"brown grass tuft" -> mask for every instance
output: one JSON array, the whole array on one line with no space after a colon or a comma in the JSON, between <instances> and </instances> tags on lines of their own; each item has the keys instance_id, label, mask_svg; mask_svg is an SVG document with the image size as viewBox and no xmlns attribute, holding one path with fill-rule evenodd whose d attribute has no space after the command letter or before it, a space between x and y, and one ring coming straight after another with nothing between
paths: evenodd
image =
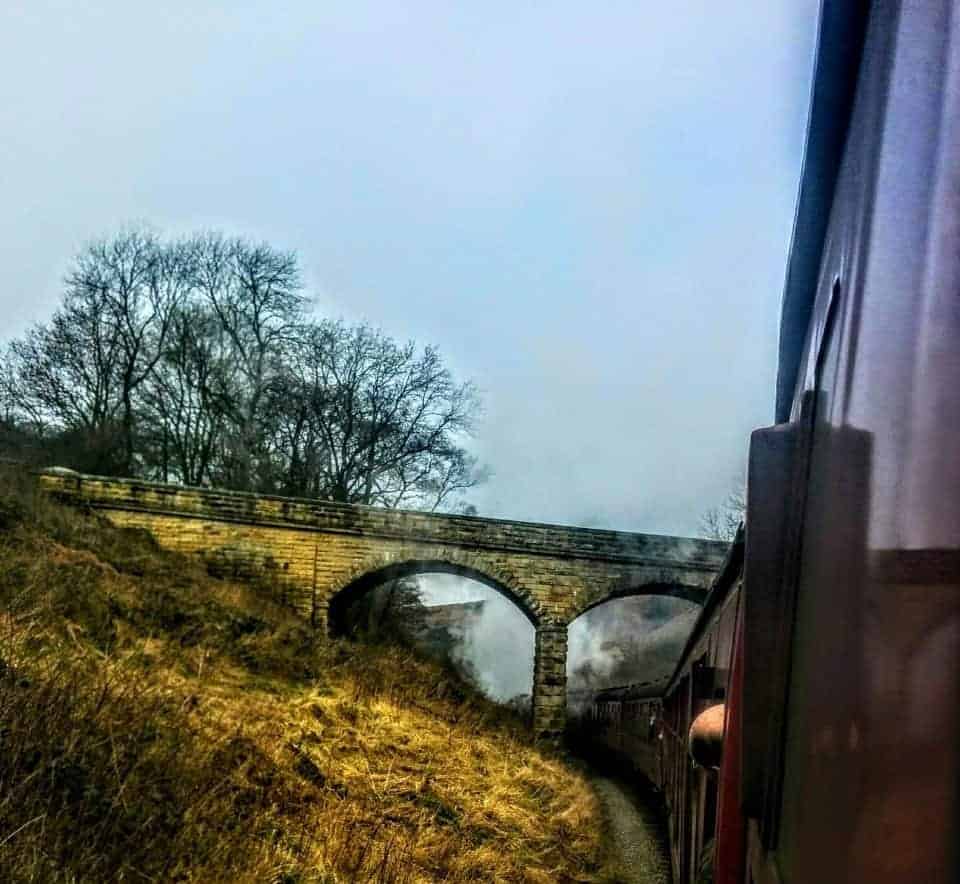
<instances>
[{"instance_id":1,"label":"brown grass tuft","mask_svg":"<svg viewBox=\"0 0 960 884\"><path fill-rule=\"evenodd\" d=\"M561 760L533 746L518 718L471 692L455 675L402 649L321 642L305 623L257 589L213 579L197 563L161 552L146 533L114 529L95 515L70 512L36 494L29 478L0 473L0 875L13 882L147 881L245 882L590 881L598 874L600 812L584 780Z\"/></svg>"}]
</instances>

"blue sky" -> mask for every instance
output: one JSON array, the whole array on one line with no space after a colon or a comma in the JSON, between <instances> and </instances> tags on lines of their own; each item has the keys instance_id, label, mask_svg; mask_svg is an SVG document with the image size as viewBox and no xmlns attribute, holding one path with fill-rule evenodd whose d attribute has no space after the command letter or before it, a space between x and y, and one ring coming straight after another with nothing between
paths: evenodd
<instances>
[{"instance_id":1,"label":"blue sky","mask_svg":"<svg viewBox=\"0 0 960 884\"><path fill-rule=\"evenodd\" d=\"M394 335L437 345L460 375L476 380L487 402L474 446L495 475L473 498L483 514L669 533L695 533L701 511L723 498L742 465L749 430L771 421L778 311L801 158L815 33L815 1L550 3L168 2L161 4L8 0L0 11L0 237L0 335L6 339L51 313L69 257L88 239L138 220L173 233L211 225L299 250L320 313L370 320Z\"/></svg>"}]
</instances>

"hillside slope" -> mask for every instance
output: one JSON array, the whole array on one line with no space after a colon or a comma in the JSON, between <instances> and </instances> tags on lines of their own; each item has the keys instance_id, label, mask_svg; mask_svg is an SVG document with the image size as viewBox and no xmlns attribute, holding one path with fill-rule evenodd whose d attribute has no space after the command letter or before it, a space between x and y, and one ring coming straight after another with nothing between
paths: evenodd
<instances>
[{"instance_id":1,"label":"hillside slope","mask_svg":"<svg viewBox=\"0 0 960 884\"><path fill-rule=\"evenodd\" d=\"M0 877L5 881L274 881L591 881L598 875L599 815L596 800L580 775L532 745L519 721L467 689L453 674L397 648L318 642L309 627L257 589L213 579L196 563L161 551L142 533L114 529L95 516L74 513L37 496L28 477L0 474Z\"/></svg>"}]
</instances>

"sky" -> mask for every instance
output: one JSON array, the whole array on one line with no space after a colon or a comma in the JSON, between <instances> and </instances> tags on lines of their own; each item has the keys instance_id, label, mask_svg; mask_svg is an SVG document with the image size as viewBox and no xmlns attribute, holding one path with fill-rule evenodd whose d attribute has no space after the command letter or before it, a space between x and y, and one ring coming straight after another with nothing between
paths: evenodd
<instances>
[{"instance_id":1,"label":"sky","mask_svg":"<svg viewBox=\"0 0 960 884\"><path fill-rule=\"evenodd\" d=\"M370 321L396 337L436 345L459 376L475 380L486 406L472 446L493 477L470 497L483 515L683 535L697 534L702 511L722 500L742 471L749 430L772 422L778 314L801 162L816 26L815 0L520 2L201 2L5 0L0 11L0 338L8 339L51 315L68 262L86 241L139 221L171 234L216 227L298 251L318 314Z\"/></svg>"}]
</instances>

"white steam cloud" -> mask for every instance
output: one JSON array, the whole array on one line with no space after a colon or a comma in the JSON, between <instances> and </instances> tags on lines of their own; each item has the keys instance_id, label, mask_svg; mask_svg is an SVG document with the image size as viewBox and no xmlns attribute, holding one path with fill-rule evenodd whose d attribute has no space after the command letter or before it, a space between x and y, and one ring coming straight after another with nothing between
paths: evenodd
<instances>
[{"instance_id":1,"label":"white steam cloud","mask_svg":"<svg viewBox=\"0 0 960 884\"><path fill-rule=\"evenodd\" d=\"M595 608L573 622L568 633L568 687L582 701L584 692L610 686L663 679L670 673L694 620L699 607L681 600L656 596L640 596L613 601ZM480 601L485 602L479 616L465 627L457 655L471 667L482 691L496 701L506 701L521 697L529 698L532 689L535 630L525 616L510 600L479 582L450 575L438 574L418 577L422 600L427 606Z\"/></svg>"}]
</instances>

